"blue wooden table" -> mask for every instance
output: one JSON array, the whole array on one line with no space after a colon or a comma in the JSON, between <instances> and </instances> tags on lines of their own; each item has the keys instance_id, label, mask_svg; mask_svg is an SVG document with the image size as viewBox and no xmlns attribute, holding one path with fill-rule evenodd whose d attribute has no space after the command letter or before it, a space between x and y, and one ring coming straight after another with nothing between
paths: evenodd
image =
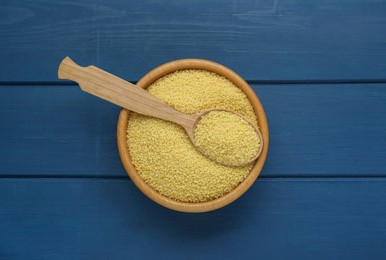
<instances>
[{"instance_id":1,"label":"blue wooden table","mask_svg":"<svg viewBox=\"0 0 386 260\"><path fill-rule=\"evenodd\" d=\"M0 259L140 259L144 258L185 259L386 259L386 2L374 0L278 1L259 0L131 1L27 1L2 0L0 8ZM82 92L75 84L57 80L58 63L67 55L83 65L93 64L121 77L134 82L151 69L167 61L190 57L208 59L224 64L237 72L249 82L265 107L270 127L270 148L267 161L260 178L244 196L232 204L217 211L201 214L187 214L171 211L152 202L133 185L122 166L117 152L115 132L119 108Z\"/></svg>"}]
</instances>

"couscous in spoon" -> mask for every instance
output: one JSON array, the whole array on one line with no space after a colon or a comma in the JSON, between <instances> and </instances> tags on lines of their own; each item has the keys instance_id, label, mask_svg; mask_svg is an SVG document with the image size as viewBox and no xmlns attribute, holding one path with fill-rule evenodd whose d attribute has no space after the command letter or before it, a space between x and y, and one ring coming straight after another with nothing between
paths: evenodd
<instances>
[{"instance_id":1,"label":"couscous in spoon","mask_svg":"<svg viewBox=\"0 0 386 260\"><path fill-rule=\"evenodd\" d=\"M78 65L67 56L61 63L58 70L58 78L76 81L82 90L105 100L129 110L140 114L154 117L173 122L183 127L188 135L191 141L199 151L212 160L224 165L231 166L243 166L256 160L262 151L263 141L262 135L255 125L245 118L231 111L220 109L207 110L200 113L192 115L184 114L176 110L164 103L147 91L137 86L94 66L82 67ZM251 156L242 161L232 162L227 160L219 159L222 155L227 156L228 151L225 150L229 145L226 141L231 139L220 136L216 136L224 139L220 145L221 151L220 157L213 156L200 146L196 142L198 132L195 131L200 127L200 121L213 112L231 113L228 117L232 118L232 116L240 121L245 121L244 124L253 129L258 143ZM209 140L209 146L211 141L212 137L203 140ZM229 131L221 132L225 136ZM220 127L219 129L227 129L224 124L224 128ZM245 131L239 133L242 134L247 132ZM228 124L228 128L233 127Z\"/></svg>"}]
</instances>

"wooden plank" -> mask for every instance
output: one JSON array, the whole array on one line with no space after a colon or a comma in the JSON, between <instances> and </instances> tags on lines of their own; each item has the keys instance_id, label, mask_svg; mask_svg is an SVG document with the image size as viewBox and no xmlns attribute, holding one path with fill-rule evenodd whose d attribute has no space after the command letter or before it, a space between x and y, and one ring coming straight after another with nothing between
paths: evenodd
<instances>
[{"instance_id":1,"label":"wooden plank","mask_svg":"<svg viewBox=\"0 0 386 260\"><path fill-rule=\"evenodd\" d=\"M266 111L270 128L270 148L266 165L266 170L262 176L386 176L386 88L385 84L331 84L326 85L298 85L290 86L286 85L254 86L255 92L260 96Z\"/></svg>"},{"instance_id":2,"label":"wooden plank","mask_svg":"<svg viewBox=\"0 0 386 260\"><path fill-rule=\"evenodd\" d=\"M1 2L0 15L0 82L34 82L57 81L57 68L59 63L65 56L69 55L82 65L96 65L112 73L129 80L136 80L152 68L171 60L191 57L208 59L219 62L233 69L249 80L319 80L340 80L351 81L360 80L385 81L386 62L384 58L386 54L386 7L381 1L371 0L332 0L313 2L305 0L286 1L246 0L242 1L226 0L204 1L200 0L185 2L176 0L166 1L106 1L108 0L74 2L64 1L17 1L5 0Z\"/></svg>"},{"instance_id":3,"label":"wooden plank","mask_svg":"<svg viewBox=\"0 0 386 260\"><path fill-rule=\"evenodd\" d=\"M120 108L83 92L78 87L72 86L12 87L0 87L0 117L3 121L0 125L0 167L3 175L40 175L62 174L95 176L100 175L118 175L125 176L125 172L122 166L117 152L116 139L116 125Z\"/></svg>"},{"instance_id":4,"label":"wooden plank","mask_svg":"<svg viewBox=\"0 0 386 260\"><path fill-rule=\"evenodd\" d=\"M386 84L342 84L334 85L252 85L265 107L270 129L270 146L266 165L262 173L264 177L281 176L386 176L386 113ZM18 176L22 175L113 176L126 176L117 152L116 141L116 125L119 108L85 93L75 86L1 86L0 94L0 175Z\"/></svg>"},{"instance_id":5,"label":"wooden plank","mask_svg":"<svg viewBox=\"0 0 386 260\"><path fill-rule=\"evenodd\" d=\"M150 259L156 256L161 259L284 259L292 258L313 259L382 259L386 253L386 205L384 201L386 194L386 182L385 178L371 179L286 179L260 180L238 201L220 210L204 214L184 214L175 212L159 206L142 195L129 180L67 179L0 179L0 256L5 259Z\"/></svg>"}]
</instances>

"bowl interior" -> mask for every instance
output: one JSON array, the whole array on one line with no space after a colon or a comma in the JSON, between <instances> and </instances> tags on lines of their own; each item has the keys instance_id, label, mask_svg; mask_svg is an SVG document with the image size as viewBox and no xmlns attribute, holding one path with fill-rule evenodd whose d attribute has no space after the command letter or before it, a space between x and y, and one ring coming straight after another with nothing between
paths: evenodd
<instances>
[{"instance_id":1,"label":"bowl interior","mask_svg":"<svg viewBox=\"0 0 386 260\"><path fill-rule=\"evenodd\" d=\"M117 140L120 157L123 164L128 174L136 186L147 196L154 201L166 207L177 211L188 212L204 212L214 210L222 207L234 201L247 191L255 181L259 175L264 165L268 151L269 137L269 133L267 119L263 108L259 100L254 92L248 84L237 74L228 68L217 63L205 60L195 59L186 59L182 60L178 60L163 64L151 71L141 78L137 85L143 88L147 88L151 84L158 79L174 71L188 69L198 69L210 71L216 73L225 77L232 82L244 92L252 106L258 121L258 125L263 138L264 144L260 155L248 176L232 191L221 197L207 202L193 203L182 202L174 200L162 195L152 188L144 181L136 170L131 160L127 145L126 136L126 132L130 111L122 109L119 116L117 128Z\"/></svg>"}]
</instances>

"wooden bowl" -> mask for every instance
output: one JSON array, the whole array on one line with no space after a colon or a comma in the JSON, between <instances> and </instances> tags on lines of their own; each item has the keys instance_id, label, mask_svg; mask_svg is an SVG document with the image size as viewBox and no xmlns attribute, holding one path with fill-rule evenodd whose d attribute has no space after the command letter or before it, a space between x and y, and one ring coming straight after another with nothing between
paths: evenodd
<instances>
[{"instance_id":1,"label":"wooden bowl","mask_svg":"<svg viewBox=\"0 0 386 260\"><path fill-rule=\"evenodd\" d=\"M229 204L237 199L248 190L258 177L262 169L265 162L268 150L269 138L269 133L266 115L262 106L259 100L247 82L243 80L240 76L228 68L217 63L205 60L195 59L185 59L168 62L154 69L141 78L137 85L143 88L147 88L151 84L158 79L174 71L188 69L198 69L210 71L216 73L225 77L232 82L244 92L252 105L257 118L259 127L263 137L263 150L250 173L235 189L223 196L214 200L205 202L195 203L182 202L174 200L162 195L155 190L144 181L136 170L133 164L128 150L126 133L130 111L122 109L119 116L117 128L117 141L120 157L125 168L128 174L136 186L147 196L154 201L166 207L177 211L186 212L205 212L217 209Z\"/></svg>"}]
</instances>

